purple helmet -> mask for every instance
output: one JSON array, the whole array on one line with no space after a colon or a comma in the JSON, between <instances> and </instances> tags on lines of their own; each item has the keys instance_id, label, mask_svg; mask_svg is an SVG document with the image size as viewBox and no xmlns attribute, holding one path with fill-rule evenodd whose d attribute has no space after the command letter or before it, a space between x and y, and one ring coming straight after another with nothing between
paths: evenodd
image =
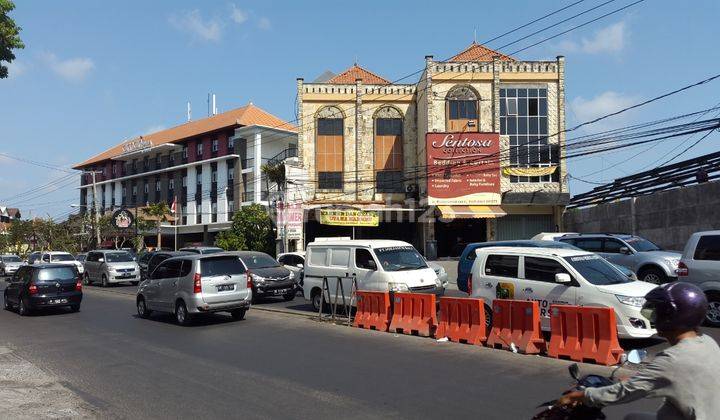
<instances>
[{"instance_id":1,"label":"purple helmet","mask_svg":"<svg viewBox=\"0 0 720 420\"><path fill-rule=\"evenodd\" d=\"M695 285L685 282L673 282L664 284L650 291L645 297L646 301L642 309L642 314L652 322L659 331L691 330L701 325L706 315L708 303L704 292Z\"/></svg>"}]
</instances>

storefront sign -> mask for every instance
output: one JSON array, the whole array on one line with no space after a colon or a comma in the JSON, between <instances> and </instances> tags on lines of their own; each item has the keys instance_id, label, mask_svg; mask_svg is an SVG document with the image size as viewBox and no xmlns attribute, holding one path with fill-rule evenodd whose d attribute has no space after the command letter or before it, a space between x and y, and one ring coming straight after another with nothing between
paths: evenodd
<instances>
[{"instance_id":1,"label":"storefront sign","mask_svg":"<svg viewBox=\"0 0 720 420\"><path fill-rule=\"evenodd\" d=\"M426 138L428 185L428 205L500 205L501 201L500 188L500 143L499 134L495 133L427 133Z\"/></svg>"},{"instance_id":2,"label":"storefront sign","mask_svg":"<svg viewBox=\"0 0 720 420\"><path fill-rule=\"evenodd\" d=\"M301 203L290 203L278 202L277 207L277 224L284 228L285 236L288 239L301 239L302 237L303 219L304 211Z\"/></svg>"},{"instance_id":3,"label":"storefront sign","mask_svg":"<svg viewBox=\"0 0 720 420\"><path fill-rule=\"evenodd\" d=\"M346 210L320 209L320 224L339 226L362 226L375 227L379 226L379 213L372 211L354 210L350 209Z\"/></svg>"},{"instance_id":4,"label":"storefront sign","mask_svg":"<svg viewBox=\"0 0 720 420\"><path fill-rule=\"evenodd\" d=\"M133 223L134 218L131 212L126 209L119 209L113 213L112 220L115 227L119 229L126 229L131 227Z\"/></svg>"},{"instance_id":5,"label":"storefront sign","mask_svg":"<svg viewBox=\"0 0 720 420\"><path fill-rule=\"evenodd\" d=\"M123 153L128 153L148 148L152 146L151 142L141 137L133 140L128 141L122 145Z\"/></svg>"}]
</instances>

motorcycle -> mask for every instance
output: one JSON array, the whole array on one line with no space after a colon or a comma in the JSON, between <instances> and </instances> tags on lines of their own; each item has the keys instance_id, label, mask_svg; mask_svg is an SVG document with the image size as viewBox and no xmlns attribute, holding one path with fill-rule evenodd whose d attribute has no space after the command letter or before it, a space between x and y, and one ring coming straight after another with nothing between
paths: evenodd
<instances>
[{"instance_id":1,"label":"motorcycle","mask_svg":"<svg viewBox=\"0 0 720 420\"><path fill-rule=\"evenodd\" d=\"M543 408L544 410L534 416L532 420L598 420L606 418L601 408L593 407L582 404L567 406L558 405L556 400L551 400L541 404L536 408ZM597 388L615 384L616 383L615 376L616 372L628 363L635 364L640 364L647 356L646 350L632 350L623 357L620 365L615 368L609 377L592 374L581 376L579 366L575 364L570 365L568 369L570 375L575 382L574 386L563 394L574 391L583 390L587 388Z\"/></svg>"}]
</instances>

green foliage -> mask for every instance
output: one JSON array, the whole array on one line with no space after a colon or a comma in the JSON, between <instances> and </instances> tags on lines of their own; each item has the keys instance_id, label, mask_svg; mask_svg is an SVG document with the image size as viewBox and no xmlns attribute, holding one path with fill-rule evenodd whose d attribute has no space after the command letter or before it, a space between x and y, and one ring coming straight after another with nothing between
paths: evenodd
<instances>
[{"instance_id":1,"label":"green foliage","mask_svg":"<svg viewBox=\"0 0 720 420\"><path fill-rule=\"evenodd\" d=\"M275 251L274 235L272 221L267 212L266 208L258 204L251 204L253 205L243 207L235 213L230 229L220 232L216 239L216 246L220 247L226 250L250 250L259 251L274 255Z\"/></svg>"},{"instance_id":2,"label":"green foliage","mask_svg":"<svg viewBox=\"0 0 720 420\"><path fill-rule=\"evenodd\" d=\"M16 7L11 0L0 0L0 79L8 77L8 67L1 62L11 63L16 58L12 50L25 48L19 36L21 29L8 14Z\"/></svg>"},{"instance_id":3,"label":"green foliage","mask_svg":"<svg viewBox=\"0 0 720 420\"><path fill-rule=\"evenodd\" d=\"M276 183L280 191L283 187L286 179L285 172L285 164L279 163L274 165L264 164L261 166L261 170L267 177L270 182Z\"/></svg>"}]
</instances>

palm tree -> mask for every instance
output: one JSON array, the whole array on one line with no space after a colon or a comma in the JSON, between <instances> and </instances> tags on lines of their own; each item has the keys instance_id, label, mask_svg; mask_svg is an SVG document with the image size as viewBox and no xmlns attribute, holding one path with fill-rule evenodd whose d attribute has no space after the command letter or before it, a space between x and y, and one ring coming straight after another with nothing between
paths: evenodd
<instances>
[{"instance_id":1,"label":"palm tree","mask_svg":"<svg viewBox=\"0 0 720 420\"><path fill-rule=\"evenodd\" d=\"M156 220L157 240L157 248L161 250L161 224L165 217L170 214L170 209L165 202L156 203L150 204L142 209L143 214L147 216Z\"/></svg>"}]
</instances>

